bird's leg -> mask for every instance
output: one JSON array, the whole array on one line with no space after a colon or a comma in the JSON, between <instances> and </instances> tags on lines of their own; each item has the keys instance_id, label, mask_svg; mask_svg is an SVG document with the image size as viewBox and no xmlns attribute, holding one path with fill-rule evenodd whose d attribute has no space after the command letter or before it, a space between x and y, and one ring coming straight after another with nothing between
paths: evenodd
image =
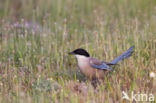
<instances>
[{"instance_id":1,"label":"bird's leg","mask_svg":"<svg viewBox=\"0 0 156 103\"><path fill-rule=\"evenodd\" d=\"M92 86L96 89L97 85L101 83L100 82L99 79L95 78L94 77L91 81Z\"/></svg>"}]
</instances>

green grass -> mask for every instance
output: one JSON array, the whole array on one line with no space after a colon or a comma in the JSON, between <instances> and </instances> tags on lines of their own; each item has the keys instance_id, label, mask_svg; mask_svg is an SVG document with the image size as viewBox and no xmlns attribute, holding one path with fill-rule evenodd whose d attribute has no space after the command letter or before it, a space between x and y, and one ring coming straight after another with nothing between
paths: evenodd
<instances>
[{"instance_id":1,"label":"green grass","mask_svg":"<svg viewBox=\"0 0 156 103\"><path fill-rule=\"evenodd\" d=\"M0 80L0 102L3 103L76 103L113 103L130 102L122 100L122 90L129 94L133 91L137 93L151 93L156 96L156 79L149 78L149 73L152 71L156 73L156 4L156 0L77 0L11 0L0 0ZM105 76L105 80L94 89L91 84L80 72L77 66L77 62L75 58L68 55L68 52L80 47L88 50L92 56L101 60L109 61L118 56L133 45L135 45L135 52L133 56L124 61L120 62L118 66L114 67L114 71ZM39 26L34 31L30 26L35 26ZM25 26L25 22L30 23L29 28Z\"/></svg>"}]
</instances>

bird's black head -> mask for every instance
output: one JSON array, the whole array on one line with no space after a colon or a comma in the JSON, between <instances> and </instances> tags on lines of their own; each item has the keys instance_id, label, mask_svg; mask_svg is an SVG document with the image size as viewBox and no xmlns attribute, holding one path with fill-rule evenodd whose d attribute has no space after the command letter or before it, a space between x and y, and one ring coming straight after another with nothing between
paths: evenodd
<instances>
[{"instance_id":1,"label":"bird's black head","mask_svg":"<svg viewBox=\"0 0 156 103\"><path fill-rule=\"evenodd\" d=\"M76 55L80 55L88 57L90 57L89 53L85 50L81 48L79 48L75 50L69 53L69 54Z\"/></svg>"}]
</instances>

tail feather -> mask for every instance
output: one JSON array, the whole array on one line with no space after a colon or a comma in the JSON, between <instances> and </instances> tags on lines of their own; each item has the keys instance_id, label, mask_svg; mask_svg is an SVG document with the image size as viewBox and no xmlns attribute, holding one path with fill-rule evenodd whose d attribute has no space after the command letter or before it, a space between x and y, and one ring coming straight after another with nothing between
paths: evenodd
<instances>
[{"instance_id":1,"label":"tail feather","mask_svg":"<svg viewBox=\"0 0 156 103\"><path fill-rule=\"evenodd\" d=\"M132 54L134 51L133 50L134 46L131 47L125 52L121 55L110 62L112 64L116 64L120 61L126 58L129 58Z\"/></svg>"}]
</instances>

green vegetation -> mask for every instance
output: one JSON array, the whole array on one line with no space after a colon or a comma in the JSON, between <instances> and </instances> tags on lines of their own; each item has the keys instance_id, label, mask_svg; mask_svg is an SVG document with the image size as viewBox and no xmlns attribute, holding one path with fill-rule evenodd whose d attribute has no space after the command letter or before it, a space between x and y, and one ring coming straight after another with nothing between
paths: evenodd
<instances>
[{"instance_id":1,"label":"green vegetation","mask_svg":"<svg viewBox=\"0 0 156 103\"><path fill-rule=\"evenodd\" d=\"M133 91L136 93L151 93L156 96L156 79L150 78L149 76L150 72L156 72L156 0L0 0L0 77L0 102L3 103L112 103L131 102L127 100L125 102L122 98L122 90L129 94ZM105 78L105 79L95 90L91 84L79 71L76 60L73 56L69 56L68 52L80 47L89 51L92 56L101 60L109 61L118 56L133 45L135 45L135 52L133 56L119 63Z\"/></svg>"}]
</instances>

